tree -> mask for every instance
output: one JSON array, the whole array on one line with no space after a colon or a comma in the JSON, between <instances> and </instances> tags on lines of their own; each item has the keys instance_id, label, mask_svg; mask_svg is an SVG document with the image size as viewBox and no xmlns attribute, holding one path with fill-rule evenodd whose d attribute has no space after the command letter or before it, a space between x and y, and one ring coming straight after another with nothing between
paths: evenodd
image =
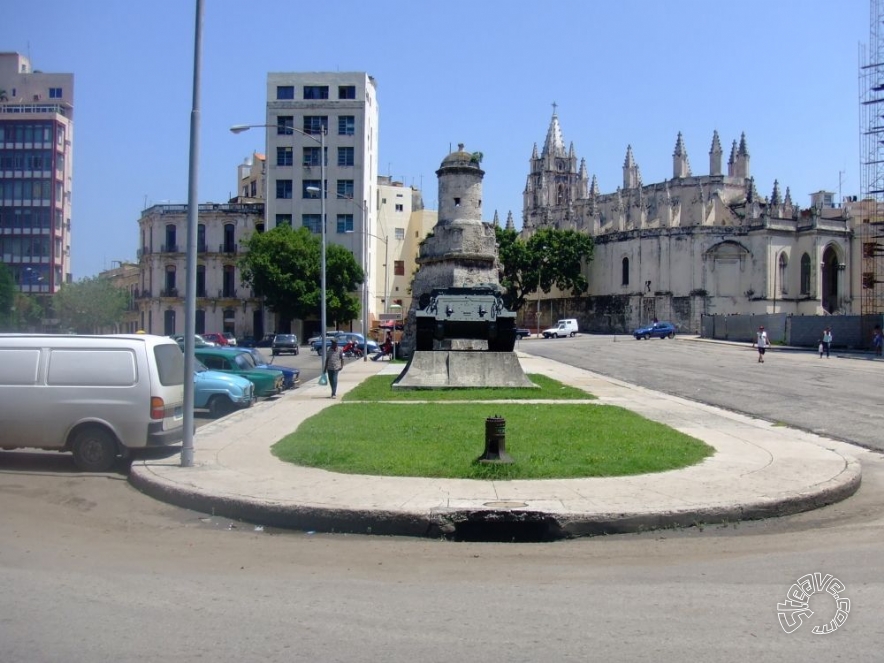
<instances>
[{"instance_id":1,"label":"tree","mask_svg":"<svg viewBox=\"0 0 884 663\"><path fill-rule=\"evenodd\" d=\"M9 328L12 322L12 316L15 306L15 299L16 289L12 272L7 268L5 264L0 263L0 330Z\"/></svg>"},{"instance_id":2,"label":"tree","mask_svg":"<svg viewBox=\"0 0 884 663\"><path fill-rule=\"evenodd\" d=\"M305 227L294 229L286 225L280 225L267 232L254 234L244 242L247 252L239 262L243 284L252 288L256 296L263 297L268 307L284 319L320 319L321 289L321 238ZM333 244L326 247L326 276L327 322L332 323L356 319L361 309L359 296L355 293L364 278L364 273L351 253L343 247Z\"/></svg>"},{"instance_id":3,"label":"tree","mask_svg":"<svg viewBox=\"0 0 884 663\"><path fill-rule=\"evenodd\" d=\"M571 230L544 228L537 231L526 240L522 240L517 231L495 227L501 265L500 283L506 289L512 310L519 310L525 305L527 296L540 290L548 293L553 286L574 296L579 296L588 290L589 284L583 273L583 265L592 260L594 245L591 236Z\"/></svg>"},{"instance_id":4,"label":"tree","mask_svg":"<svg viewBox=\"0 0 884 663\"><path fill-rule=\"evenodd\" d=\"M117 327L129 301L129 294L125 289L114 286L112 282L107 279L96 277L88 277L74 283L64 284L53 298L53 306L63 328L73 329L78 333L94 333L105 327Z\"/></svg>"}]
</instances>

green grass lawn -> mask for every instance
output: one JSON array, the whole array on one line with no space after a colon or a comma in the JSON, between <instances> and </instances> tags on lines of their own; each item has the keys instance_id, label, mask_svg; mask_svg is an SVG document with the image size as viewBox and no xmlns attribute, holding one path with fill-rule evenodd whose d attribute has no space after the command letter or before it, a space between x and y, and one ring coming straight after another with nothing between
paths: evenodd
<instances>
[{"instance_id":1,"label":"green grass lawn","mask_svg":"<svg viewBox=\"0 0 884 663\"><path fill-rule=\"evenodd\" d=\"M539 374L531 374L526 377L539 388L476 388L406 389L392 390L392 384L397 376L386 375L372 376L344 395L344 401L453 401L552 399L583 400L592 400L596 397L585 391L565 385L555 380Z\"/></svg>"},{"instance_id":2,"label":"green grass lawn","mask_svg":"<svg viewBox=\"0 0 884 663\"><path fill-rule=\"evenodd\" d=\"M481 400L504 398L592 398L589 394L533 374L530 378L542 389L478 389L391 391L392 376L375 376L347 394L346 402L329 407L303 423L298 430L273 446L273 453L284 461L346 473L394 476L437 477L484 479L537 479L618 476L664 471L694 464L709 456L714 450L702 442L619 407L576 403L485 403ZM485 418L501 416L506 420L506 449L516 462L510 465L490 465L474 462L484 452ZM433 401L417 403L408 400Z\"/></svg>"}]
</instances>

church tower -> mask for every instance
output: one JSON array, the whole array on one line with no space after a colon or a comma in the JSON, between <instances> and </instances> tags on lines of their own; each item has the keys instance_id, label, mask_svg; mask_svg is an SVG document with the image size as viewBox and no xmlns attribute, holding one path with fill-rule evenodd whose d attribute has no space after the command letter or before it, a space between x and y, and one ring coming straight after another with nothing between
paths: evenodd
<instances>
[{"instance_id":1,"label":"church tower","mask_svg":"<svg viewBox=\"0 0 884 663\"><path fill-rule=\"evenodd\" d=\"M585 168L578 168L578 159L572 143L567 150L556 111L556 104L553 104L553 113L543 146L539 154L535 143L530 161L530 170L523 195L523 207L525 211L523 221L524 228L533 229L547 225L559 225L569 217L574 204L583 197L588 189L588 183Z\"/></svg>"}]
</instances>

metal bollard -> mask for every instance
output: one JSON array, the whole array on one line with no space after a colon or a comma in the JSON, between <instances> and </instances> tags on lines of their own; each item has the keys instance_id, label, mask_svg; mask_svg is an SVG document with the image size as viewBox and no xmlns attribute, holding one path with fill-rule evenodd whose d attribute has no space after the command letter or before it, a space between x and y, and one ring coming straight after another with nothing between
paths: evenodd
<instances>
[{"instance_id":1,"label":"metal bollard","mask_svg":"<svg viewBox=\"0 0 884 663\"><path fill-rule=\"evenodd\" d=\"M495 415L495 417L486 418L485 445L485 449L483 455L479 457L478 462L487 463L494 463L505 464L514 462L512 458L506 451L506 423L505 419Z\"/></svg>"}]
</instances>

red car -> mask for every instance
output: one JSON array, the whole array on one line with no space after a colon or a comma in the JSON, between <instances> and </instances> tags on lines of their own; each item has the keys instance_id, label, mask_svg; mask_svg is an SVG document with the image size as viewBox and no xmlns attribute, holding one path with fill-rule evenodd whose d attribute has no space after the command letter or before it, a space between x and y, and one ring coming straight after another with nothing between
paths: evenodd
<instances>
[{"instance_id":1,"label":"red car","mask_svg":"<svg viewBox=\"0 0 884 663\"><path fill-rule=\"evenodd\" d=\"M204 339L213 343L217 346L228 346L229 344L228 339L221 333L204 333L200 335L204 338Z\"/></svg>"}]
</instances>

